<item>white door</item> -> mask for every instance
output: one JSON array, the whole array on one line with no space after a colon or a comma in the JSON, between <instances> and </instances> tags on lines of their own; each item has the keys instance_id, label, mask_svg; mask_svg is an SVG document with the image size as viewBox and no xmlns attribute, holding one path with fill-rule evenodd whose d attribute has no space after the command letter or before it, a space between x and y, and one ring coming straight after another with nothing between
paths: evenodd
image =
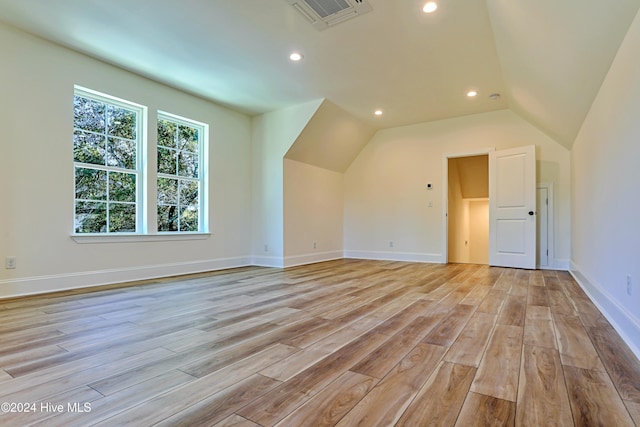
<instances>
[{"instance_id":1,"label":"white door","mask_svg":"<svg viewBox=\"0 0 640 427\"><path fill-rule=\"evenodd\" d=\"M536 191L535 146L527 146L513 149L489 152L489 190L490 212L489 265L497 266L532 269L536 269Z\"/></svg>"}]
</instances>

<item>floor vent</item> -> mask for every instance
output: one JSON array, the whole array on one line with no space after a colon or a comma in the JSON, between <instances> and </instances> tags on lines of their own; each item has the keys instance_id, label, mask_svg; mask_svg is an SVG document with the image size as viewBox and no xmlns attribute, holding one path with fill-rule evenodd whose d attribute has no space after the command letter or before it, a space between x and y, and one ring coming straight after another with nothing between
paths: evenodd
<instances>
[{"instance_id":1,"label":"floor vent","mask_svg":"<svg viewBox=\"0 0 640 427\"><path fill-rule=\"evenodd\" d=\"M291 5L319 30L323 30L330 27L368 12L372 10L370 4L365 0L286 0Z\"/></svg>"}]
</instances>

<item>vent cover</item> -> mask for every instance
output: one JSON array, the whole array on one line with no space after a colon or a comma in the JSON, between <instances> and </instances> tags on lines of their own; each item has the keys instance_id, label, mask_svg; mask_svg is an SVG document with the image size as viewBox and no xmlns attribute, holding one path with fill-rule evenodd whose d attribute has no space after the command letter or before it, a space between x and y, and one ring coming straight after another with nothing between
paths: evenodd
<instances>
[{"instance_id":1,"label":"vent cover","mask_svg":"<svg viewBox=\"0 0 640 427\"><path fill-rule=\"evenodd\" d=\"M358 16L372 10L371 6L364 0L286 0L290 4L308 20L319 30L323 30L329 27Z\"/></svg>"}]
</instances>

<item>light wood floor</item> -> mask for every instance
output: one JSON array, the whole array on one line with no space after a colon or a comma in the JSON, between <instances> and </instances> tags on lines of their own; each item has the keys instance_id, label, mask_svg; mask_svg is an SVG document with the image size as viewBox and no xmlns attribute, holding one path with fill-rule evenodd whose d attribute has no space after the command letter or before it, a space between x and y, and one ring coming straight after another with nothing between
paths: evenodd
<instances>
[{"instance_id":1,"label":"light wood floor","mask_svg":"<svg viewBox=\"0 0 640 427\"><path fill-rule=\"evenodd\" d=\"M374 261L343 260L287 269L246 268L90 292L74 292L0 302L0 402L10 402L9 409L30 412L0 414L0 425L86 426L90 425L237 426L474 426L496 425L625 426L640 422L640 363L569 275L564 272L514 270L471 265L438 265Z\"/></svg>"}]
</instances>

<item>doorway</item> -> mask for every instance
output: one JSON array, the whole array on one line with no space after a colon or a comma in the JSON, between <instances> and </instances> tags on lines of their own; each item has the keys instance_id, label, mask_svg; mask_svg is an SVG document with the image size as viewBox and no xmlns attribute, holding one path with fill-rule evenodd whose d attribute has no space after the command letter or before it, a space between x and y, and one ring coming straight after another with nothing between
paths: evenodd
<instances>
[{"instance_id":1,"label":"doorway","mask_svg":"<svg viewBox=\"0 0 640 427\"><path fill-rule=\"evenodd\" d=\"M467 246L471 243L466 239L460 237L464 229L464 216L462 216L463 225L459 228L454 225L458 218L449 215L449 198L451 193L456 191L454 185L451 189L449 183L450 178L455 180L455 174L449 175L449 160L467 157L474 157L486 155L488 159L488 180L473 177L469 182L483 183L487 181L489 206L489 248L488 265L495 266L529 269L536 269L536 247L537 234L536 219L536 146L530 145L496 151L492 148L478 152L444 156L443 175L444 188L443 195L443 227L444 233L442 257L443 263L454 262L448 258L455 251L449 251L449 246L462 244ZM464 167L458 171L467 171ZM457 167L452 163L451 168ZM450 242L450 230L452 234Z\"/></svg>"},{"instance_id":2,"label":"doorway","mask_svg":"<svg viewBox=\"0 0 640 427\"><path fill-rule=\"evenodd\" d=\"M488 155L482 154L462 157L451 157L447 159L448 204L447 208L448 216L447 238L448 242L447 261L455 263L489 264L489 168Z\"/></svg>"}]
</instances>

